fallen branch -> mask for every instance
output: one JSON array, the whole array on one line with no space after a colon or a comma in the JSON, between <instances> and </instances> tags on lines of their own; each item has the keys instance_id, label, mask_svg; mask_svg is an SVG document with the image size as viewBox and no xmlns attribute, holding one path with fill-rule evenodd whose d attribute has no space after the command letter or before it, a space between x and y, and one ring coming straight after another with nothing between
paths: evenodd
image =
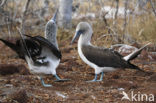
<instances>
[{"instance_id":1,"label":"fallen branch","mask_svg":"<svg viewBox=\"0 0 156 103\"><path fill-rule=\"evenodd\" d=\"M116 45L111 45L111 49L114 49L115 47L119 47L127 45L128 44L114 44Z\"/></svg>"},{"instance_id":2,"label":"fallen branch","mask_svg":"<svg viewBox=\"0 0 156 103\"><path fill-rule=\"evenodd\" d=\"M113 36L115 41L118 42L122 42L122 41L119 37L119 36L113 28L109 27L106 28L108 28L113 32L114 36Z\"/></svg>"}]
</instances>

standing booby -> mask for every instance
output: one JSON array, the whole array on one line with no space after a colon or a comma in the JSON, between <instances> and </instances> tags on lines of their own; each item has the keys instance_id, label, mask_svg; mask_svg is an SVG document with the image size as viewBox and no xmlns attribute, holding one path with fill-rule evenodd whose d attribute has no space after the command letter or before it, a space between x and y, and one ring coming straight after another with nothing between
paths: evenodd
<instances>
[{"instance_id":1,"label":"standing booby","mask_svg":"<svg viewBox=\"0 0 156 103\"><path fill-rule=\"evenodd\" d=\"M102 81L103 79L104 72L109 72L114 71L119 69L117 68L123 68L121 69L128 68L134 69L138 70L143 71L137 66L130 63L129 61L137 57L143 49L145 46L136 51L131 54L127 55L129 56L124 57L117 52L112 49L108 48L103 48L95 46L92 45L90 41L91 41L92 34L93 32L92 27L88 24L90 23L85 22L81 22L77 25L76 30L76 32L74 38L73 38L71 43L73 43L79 36L78 45L78 53L80 57L84 62L90 66L95 69L95 78L90 82L98 81ZM100 74L101 72L101 76L99 80L97 80L97 74Z\"/></svg>"},{"instance_id":2,"label":"standing booby","mask_svg":"<svg viewBox=\"0 0 156 103\"><path fill-rule=\"evenodd\" d=\"M48 87L53 86L49 84L45 84L41 76L43 74L53 74L56 78L57 80L55 81L64 81L68 79L61 79L57 76L56 72L56 68L57 68L60 62L60 60L62 56L60 51L59 51L56 37L57 33L56 17L57 12L56 12L52 19L48 21L47 25L46 23L45 34L45 38L44 38L40 36L36 36L32 37L32 36L25 35L24 38L20 39L16 41L16 44L14 44L8 41L1 39L0 40L8 46L18 54L20 58L25 59L29 67L31 73L38 74L40 75L41 82L44 87Z\"/></svg>"}]
</instances>

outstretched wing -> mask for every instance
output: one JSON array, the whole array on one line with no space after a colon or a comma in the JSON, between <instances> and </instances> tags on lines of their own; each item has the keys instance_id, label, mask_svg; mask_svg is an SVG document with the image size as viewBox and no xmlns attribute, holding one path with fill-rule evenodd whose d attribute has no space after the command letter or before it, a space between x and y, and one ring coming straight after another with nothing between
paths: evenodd
<instances>
[{"instance_id":1,"label":"outstretched wing","mask_svg":"<svg viewBox=\"0 0 156 103\"><path fill-rule=\"evenodd\" d=\"M27 39L22 40L24 39L18 39L16 42L16 44L10 42L6 40L0 39L3 43L9 47L18 54L20 58L25 59L25 55L26 55L33 58L41 54L41 50L42 50L41 46L37 41L27 38L29 39L25 38Z\"/></svg>"},{"instance_id":2,"label":"outstretched wing","mask_svg":"<svg viewBox=\"0 0 156 103\"><path fill-rule=\"evenodd\" d=\"M20 47L15 44L3 39L0 39L3 43L9 47L18 54L20 58L24 59L24 54L21 52Z\"/></svg>"},{"instance_id":3,"label":"outstretched wing","mask_svg":"<svg viewBox=\"0 0 156 103\"><path fill-rule=\"evenodd\" d=\"M41 54L41 49L42 51L41 45L37 42L33 40L29 39L24 39L24 41L21 39L16 41L16 46L20 48L20 52L24 54L22 55L26 55L30 57L31 55L32 58L37 56Z\"/></svg>"},{"instance_id":4,"label":"outstretched wing","mask_svg":"<svg viewBox=\"0 0 156 103\"><path fill-rule=\"evenodd\" d=\"M81 48L84 55L90 62L92 62L100 67L108 67L121 68L125 68L129 67L129 65L123 58L122 60L122 56L117 52L111 49L105 48L94 47L89 45L83 45L82 48Z\"/></svg>"},{"instance_id":5,"label":"outstretched wing","mask_svg":"<svg viewBox=\"0 0 156 103\"><path fill-rule=\"evenodd\" d=\"M35 36L33 37L26 35L28 37L40 43L40 44L45 46L48 47L55 56L61 59L62 56L61 53L51 42L44 38L40 36Z\"/></svg>"}]
</instances>

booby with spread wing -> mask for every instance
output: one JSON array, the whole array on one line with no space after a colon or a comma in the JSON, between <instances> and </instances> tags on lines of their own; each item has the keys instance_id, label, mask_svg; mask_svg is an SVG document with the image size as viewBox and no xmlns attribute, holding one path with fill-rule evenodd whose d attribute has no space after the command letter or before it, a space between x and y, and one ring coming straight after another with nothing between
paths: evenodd
<instances>
[{"instance_id":1,"label":"booby with spread wing","mask_svg":"<svg viewBox=\"0 0 156 103\"><path fill-rule=\"evenodd\" d=\"M47 25L46 23L45 34L45 38L40 36L36 36L32 37L32 36L25 35L24 38L18 39L16 42L16 44L10 42L6 40L0 39L1 41L13 50L19 55L19 57L25 60L26 60L27 63L29 67L31 73L38 74L40 75L41 83L44 85L42 86L48 87L53 86L49 84L45 84L43 79L42 78L42 74L53 74L56 78L57 80L55 81L65 81L69 79L60 79L56 73L56 69L58 66L60 62L61 57L62 57L61 53L58 48L57 39L56 40L57 30L56 20L57 10L56 12L52 19L48 21Z\"/></svg>"},{"instance_id":2,"label":"booby with spread wing","mask_svg":"<svg viewBox=\"0 0 156 103\"><path fill-rule=\"evenodd\" d=\"M74 38L73 38L71 43L73 43L79 36L78 45L78 53L80 57L84 62L90 66L95 69L95 78L90 82L98 81L102 81L103 79L104 72L109 72L117 70L120 68L125 69L125 68L129 68L138 70L143 71L143 70L139 68L139 67L135 65L130 63L130 60L132 60L137 57L140 53L147 45L128 55L129 56L124 57L117 52L112 49L108 48L104 48L95 46L92 45L90 41L91 41L92 34L93 32L92 28L89 23L85 22L81 22L77 25L76 30L76 32ZM101 72L101 76L99 80L97 80L97 75L100 74Z\"/></svg>"}]
</instances>

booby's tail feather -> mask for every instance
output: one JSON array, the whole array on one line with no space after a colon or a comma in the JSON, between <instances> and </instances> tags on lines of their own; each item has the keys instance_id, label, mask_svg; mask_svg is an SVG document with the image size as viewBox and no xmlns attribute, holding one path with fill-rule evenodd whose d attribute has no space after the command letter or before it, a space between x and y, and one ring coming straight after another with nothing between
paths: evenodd
<instances>
[{"instance_id":1,"label":"booby's tail feather","mask_svg":"<svg viewBox=\"0 0 156 103\"><path fill-rule=\"evenodd\" d=\"M149 43L145 45L139 49L132 53L124 57L124 58L126 61L130 61L136 58L146 46L147 46L151 43Z\"/></svg>"},{"instance_id":2,"label":"booby's tail feather","mask_svg":"<svg viewBox=\"0 0 156 103\"><path fill-rule=\"evenodd\" d=\"M130 64L130 68L133 69L135 69L140 71L146 73L145 71L141 69L137 66L133 64L129 63Z\"/></svg>"}]
</instances>

